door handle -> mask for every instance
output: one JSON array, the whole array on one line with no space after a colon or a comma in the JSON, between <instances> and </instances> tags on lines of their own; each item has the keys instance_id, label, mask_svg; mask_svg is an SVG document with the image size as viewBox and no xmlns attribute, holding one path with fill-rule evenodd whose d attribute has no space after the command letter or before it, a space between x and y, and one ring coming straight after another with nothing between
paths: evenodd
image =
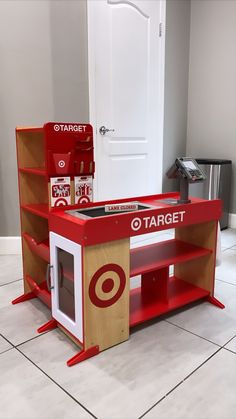
<instances>
[{"instance_id":1,"label":"door handle","mask_svg":"<svg viewBox=\"0 0 236 419\"><path fill-rule=\"evenodd\" d=\"M48 262L47 266L46 275L46 281L47 287L49 291L55 287L51 285L50 278L50 269L53 268L53 265L50 265Z\"/></svg>"},{"instance_id":2,"label":"door handle","mask_svg":"<svg viewBox=\"0 0 236 419\"><path fill-rule=\"evenodd\" d=\"M109 129L104 126L101 126L99 130L99 133L104 136L107 132L113 132L116 130L112 129Z\"/></svg>"},{"instance_id":3,"label":"door handle","mask_svg":"<svg viewBox=\"0 0 236 419\"><path fill-rule=\"evenodd\" d=\"M59 262L58 267L58 282L61 289L63 286L63 267L61 262Z\"/></svg>"}]
</instances>

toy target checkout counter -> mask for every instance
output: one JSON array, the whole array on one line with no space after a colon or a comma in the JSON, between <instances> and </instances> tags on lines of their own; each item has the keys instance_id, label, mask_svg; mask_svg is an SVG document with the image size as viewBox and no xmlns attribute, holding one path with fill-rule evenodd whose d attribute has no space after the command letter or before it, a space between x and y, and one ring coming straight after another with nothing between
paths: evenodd
<instances>
[{"instance_id":1,"label":"toy target checkout counter","mask_svg":"<svg viewBox=\"0 0 236 419\"><path fill-rule=\"evenodd\" d=\"M72 365L98 353L129 338L130 328L148 320L197 300L204 299L223 308L222 304L214 298L214 284L217 224L221 214L221 204L219 200L206 201L196 198L188 199L188 182L203 181L204 176L193 159L178 159L169 173L170 177L181 176L181 196L175 193L123 199L115 201L92 203L75 207L68 210L58 209L51 212L49 219L50 241L50 261L47 278L52 297L52 320L41 331L58 326L66 330L82 350L69 361L67 365ZM170 240L130 250L130 237L175 228L175 238ZM130 290L130 278L141 274L141 288ZM169 265L174 265L174 276L169 276Z\"/></svg>"},{"instance_id":2,"label":"toy target checkout counter","mask_svg":"<svg viewBox=\"0 0 236 419\"><path fill-rule=\"evenodd\" d=\"M80 352L66 362L70 366L97 354L101 351L128 339L132 327L192 302L203 299L223 308L222 304L214 298L214 286L217 225L221 215L221 200L207 201L195 198L188 199L188 183L204 181L204 175L195 161L189 158L177 159L167 176L180 178L180 194L173 193L92 203L92 185L95 168L93 149L93 131L90 125L74 123L54 123L50 122L41 127L23 127L16 130L21 219L24 283L24 293L11 302L15 304L38 297L52 310L52 319L37 330L41 332L59 327L79 346ZM130 249L130 237L175 228L175 238L134 249ZM129 279L141 274L141 287L131 290ZM169 265L174 265L174 276L169 275Z\"/></svg>"}]
</instances>

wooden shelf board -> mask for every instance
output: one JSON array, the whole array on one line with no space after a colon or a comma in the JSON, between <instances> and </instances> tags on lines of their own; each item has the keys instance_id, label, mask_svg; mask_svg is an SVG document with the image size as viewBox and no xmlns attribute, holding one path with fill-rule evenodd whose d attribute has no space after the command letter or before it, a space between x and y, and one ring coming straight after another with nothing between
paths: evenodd
<instances>
[{"instance_id":1,"label":"wooden shelf board","mask_svg":"<svg viewBox=\"0 0 236 419\"><path fill-rule=\"evenodd\" d=\"M49 211L48 204L24 204L26 205L21 205L21 208L34 214L44 218L48 219L49 215Z\"/></svg>"},{"instance_id":2,"label":"wooden shelf board","mask_svg":"<svg viewBox=\"0 0 236 419\"><path fill-rule=\"evenodd\" d=\"M32 251L43 259L47 262L51 261L50 260L49 241L49 239L43 240L45 241L38 242L29 234L25 232L22 235L23 237L26 241Z\"/></svg>"},{"instance_id":3,"label":"wooden shelf board","mask_svg":"<svg viewBox=\"0 0 236 419\"><path fill-rule=\"evenodd\" d=\"M141 288L137 288L130 291L130 327L132 327L151 319L176 309L185 305L206 297L210 295L210 292L201 288L195 286L187 282L177 278L173 276L169 278L169 297L168 302L158 300L156 296L151 294L142 296L141 292Z\"/></svg>"},{"instance_id":4,"label":"wooden shelf board","mask_svg":"<svg viewBox=\"0 0 236 419\"><path fill-rule=\"evenodd\" d=\"M173 264L184 262L192 259L201 257L210 254L211 250L207 249L197 246L175 239L171 239L160 243L150 244L152 245L131 249L130 258L130 277L131 277L163 268Z\"/></svg>"},{"instance_id":5,"label":"wooden shelf board","mask_svg":"<svg viewBox=\"0 0 236 419\"><path fill-rule=\"evenodd\" d=\"M46 172L45 168L29 168L23 167L25 168L19 168L19 172L23 173L27 173L36 175L41 176L47 176L47 172Z\"/></svg>"},{"instance_id":6,"label":"wooden shelf board","mask_svg":"<svg viewBox=\"0 0 236 419\"><path fill-rule=\"evenodd\" d=\"M26 275L26 281L29 285L32 292L42 301L50 308L51 306L51 295L47 288L46 280L38 285L34 279L29 275Z\"/></svg>"},{"instance_id":7,"label":"wooden shelf board","mask_svg":"<svg viewBox=\"0 0 236 419\"><path fill-rule=\"evenodd\" d=\"M43 133L43 128L41 127L16 127L16 131L19 132L33 133L38 132Z\"/></svg>"}]
</instances>

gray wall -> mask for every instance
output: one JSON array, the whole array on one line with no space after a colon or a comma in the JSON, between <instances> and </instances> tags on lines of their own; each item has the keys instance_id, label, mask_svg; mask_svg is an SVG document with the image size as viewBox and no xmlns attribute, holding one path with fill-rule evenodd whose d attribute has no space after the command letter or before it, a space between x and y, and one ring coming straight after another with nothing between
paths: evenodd
<instances>
[{"instance_id":1,"label":"gray wall","mask_svg":"<svg viewBox=\"0 0 236 419\"><path fill-rule=\"evenodd\" d=\"M16 163L14 126L33 125L41 125L48 120L88 121L88 93L86 37L86 3L82 1L67 0L63 1L4 1L0 0L0 55L1 59L0 76L0 194L1 198L0 209L0 236L12 236L19 235L18 193Z\"/></svg>"},{"instance_id":2,"label":"gray wall","mask_svg":"<svg viewBox=\"0 0 236 419\"><path fill-rule=\"evenodd\" d=\"M164 118L164 133L163 156L163 191L176 190L177 186L175 182L166 178L165 174L174 161L176 157L185 155L186 151L186 138L188 95L188 80L189 58L190 15L190 0L167 0L166 21L166 47L165 70L165 95Z\"/></svg>"},{"instance_id":3,"label":"gray wall","mask_svg":"<svg viewBox=\"0 0 236 419\"><path fill-rule=\"evenodd\" d=\"M14 236L19 234L19 222L18 199L14 127L18 125L41 125L47 120L89 121L88 96L87 48L86 4L84 0L77 1L71 0L26 1L20 0L16 1L1 0L0 5L0 53L1 58L0 81L0 192L1 196L0 215L0 236ZM166 72L165 81L164 160L164 174L176 156L185 154L187 101L188 55L190 0L167 0ZM173 187L171 182L164 178L163 190L169 190Z\"/></svg>"},{"instance_id":4,"label":"gray wall","mask_svg":"<svg viewBox=\"0 0 236 419\"><path fill-rule=\"evenodd\" d=\"M68 121L89 122L89 108L88 85L88 67L87 28L87 9L85 0L76 1L72 0L58 1L50 1L50 32L52 59L52 80L54 113L54 120L61 121Z\"/></svg>"},{"instance_id":5,"label":"gray wall","mask_svg":"<svg viewBox=\"0 0 236 419\"><path fill-rule=\"evenodd\" d=\"M19 234L18 190L17 181L15 142L15 125L40 125L45 121L53 118L53 108L51 74L50 25L49 7L48 2L14 1L0 1L0 55L1 59L0 74L0 194L1 198L0 209L0 236L14 236Z\"/></svg>"},{"instance_id":6,"label":"gray wall","mask_svg":"<svg viewBox=\"0 0 236 419\"><path fill-rule=\"evenodd\" d=\"M193 0L191 7L190 63L189 74L189 97L187 147L187 153L197 157L232 159L234 165L233 169L234 173L233 179L231 212L236 213L235 173L236 151L236 48L235 44L236 36L236 1L220 0Z\"/></svg>"}]
</instances>

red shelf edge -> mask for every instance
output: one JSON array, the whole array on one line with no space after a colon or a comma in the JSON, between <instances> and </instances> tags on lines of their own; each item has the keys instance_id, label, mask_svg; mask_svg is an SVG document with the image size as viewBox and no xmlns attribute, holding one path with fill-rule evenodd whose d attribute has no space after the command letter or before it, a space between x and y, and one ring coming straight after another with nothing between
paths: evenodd
<instances>
[{"instance_id":1,"label":"red shelf edge","mask_svg":"<svg viewBox=\"0 0 236 419\"><path fill-rule=\"evenodd\" d=\"M130 278L139 275L170 266L171 265L183 262L186 262L193 259L199 258L212 253L212 250L193 245L176 239L172 239L159 243L155 243L147 246L143 246L139 248L135 248L130 250L130 263L131 267L130 272ZM183 253L178 255L172 254L167 258L157 263L155 258L150 264L142 265L137 268L132 268L132 257L136 256L141 255L143 251L145 252L155 249L161 253L164 247L166 249L168 245L173 245L171 244L181 245L185 247L190 249L189 253L186 253L186 249L183 249Z\"/></svg>"},{"instance_id":2,"label":"red shelf edge","mask_svg":"<svg viewBox=\"0 0 236 419\"><path fill-rule=\"evenodd\" d=\"M43 133L43 127L22 127L18 126L20 127L16 127L16 132L34 133L34 132Z\"/></svg>"},{"instance_id":3,"label":"red shelf edge","mask_svg":"<svg viewBox=\"0 0 236 419\"><path fill-rule=\"evenodd\" d=\"M26 241L32 251L40 257L47 262L51 261L50 260L50 257L49 244L48 240L43 241L41 242L37 242L32 236L25 232L22 235L22 236Z\"/></svg>"},{"instance_id":4,"label":"red shelf edge","mask_svg":"<svg viewBox=\"0 0 236 419\"><path fill-rule=\"evenodd\" d=\"M25 205L21 205L21 209L23 209L34 214L42 217L48 219L49 217L49 212L48 205L46 204L23 204Z\"/></svg>"},{"instance_id":5,"label":"red shelf edge","mask_svg":"<svg viewBox=\"0 0 236 419\"><path fill-rule=\"evenodd\" d=\"M170 288L170 296L168 302L158 301L156 297L151 295L145 296L145 298L142 298L141 293L141 288L136 288L130 291L130 327L133 327L144 322L152 319L167 313L181 307L201 299L208 297L210 294L210 292L199 287L193 285L183 280L179 279L175 277L170 277L169 280L172 290Z\"/></svg>"},{"instance_id":6,"label":"red shelf edge","mask_svg":"<svg viewBox=\"0 0 236 419\"><path fill-rule=\"evenodd\" d=\"M22 173L34 174L35 175L42 176L46 177L47 176L47 172L46 172L45 168L29 168L25 167L23 168L19 168L19 172Z\"/></svg>"},{"instance_id":7,"label":"red shelf edge","mask_svg":"<svg viewBox=\"0 0 236 419\"><path fill-rule=\"evenodd\" d=\"M51 308L51 295L47 288L46 281L43 282L39 284L38 285L30 275L26 275L25 280L26 278L26 281L29 285L31 289L31 293L32 292L42 301L50 308Z\"/></svg>"}]
</instances>

